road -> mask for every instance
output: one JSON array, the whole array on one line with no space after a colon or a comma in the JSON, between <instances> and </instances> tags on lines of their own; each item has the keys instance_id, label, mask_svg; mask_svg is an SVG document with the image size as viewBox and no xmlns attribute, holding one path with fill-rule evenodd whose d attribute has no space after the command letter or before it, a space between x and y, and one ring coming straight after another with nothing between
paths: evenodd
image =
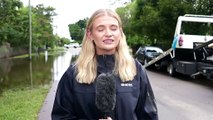
<instances>
[{"instance_id":1,"label":"road","mask_svg":"<svg viewBox=\"0 0 213 120\"><path fill-rule=\"evenodd\" d=\"M149 77L155 96L156 97L160 120L213 120L213 81L202 79L204 80L194 80L189 77L178 75L182 77L172 77L165 73L157 71L150 70L146 70Z\"/></svg>"}]
</instances>

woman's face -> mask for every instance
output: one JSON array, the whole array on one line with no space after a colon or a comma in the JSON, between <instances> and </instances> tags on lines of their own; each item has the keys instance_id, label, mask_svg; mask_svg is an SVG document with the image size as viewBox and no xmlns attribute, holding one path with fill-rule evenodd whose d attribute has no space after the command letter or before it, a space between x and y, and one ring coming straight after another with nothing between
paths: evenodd
<instances>
[{"instance_id":1,"label":"woman's face","mask_svg":"<svg viewBox=\"0 0 213 120\"><path fill-rule=\"evenodd\" d=\"M108 16L103 16L96 18L93 23L92 30L93 31L88 31L88 33L87 34L91 41L92 40L93 40L95 44L96 52L98 55L107 54L114 54L116 50L116 46L117 47L119 42L121 38L121 29L118 22L115 18Z\"/></svg>"}]
</instances>

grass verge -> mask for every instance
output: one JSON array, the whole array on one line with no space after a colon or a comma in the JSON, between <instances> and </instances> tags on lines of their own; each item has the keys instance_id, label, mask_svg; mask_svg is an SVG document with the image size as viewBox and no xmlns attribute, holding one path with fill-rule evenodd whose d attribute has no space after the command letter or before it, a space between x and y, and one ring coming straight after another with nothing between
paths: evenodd
<instances>
[{"instance_id":1,"label":"grass verge","mask_svg":"<svg viewBox=\"0 0 213 120\"><path fill-rule=\"evenodd\" d=\"M0 98L0 119L5 120L36 120L39 111L42 106L42 105L50 87L51 86L39 86L41 87L34 88L16 89L12 90L4 91L1 97Z\"/></svg>"},{"instance_id":2,"label":"grass verge","mask_svg":"<svg viewBox=\"0 0 213 120\"><path fill-rule=\"evenodd\" d=\"M58 47L53 49L48 49L48 55L51 55L60 54L60 53L65 51L67 49L63 47ZM29 54L21 54L23 55L19 55L11 57L10 58L10 59L17 58L25 58L29 57ZM37 52L33 52L35 53L31 53L31 56L38 56L38 54ZM45 53L44 52L46 51L43 51L39 53L39 55L44 55Z\"/></svg>"}]
</instances>

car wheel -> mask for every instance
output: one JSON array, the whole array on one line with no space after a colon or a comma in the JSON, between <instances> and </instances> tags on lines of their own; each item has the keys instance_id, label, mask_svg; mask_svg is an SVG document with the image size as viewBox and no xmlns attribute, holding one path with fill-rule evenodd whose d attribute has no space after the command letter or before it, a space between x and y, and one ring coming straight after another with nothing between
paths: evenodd
<instances>
[{"instance_id":1,"label":"car wheel","mask_svg":"<svg viewBox=\"0 0 213 120\"><path fill-rule=\"evenodd\" d=\"M169 74L169 75L174 76L175 76L175 69L173 63L172 62L168 64L170 65L167 66L167 70Z\"/></svg>"}]
</instances>

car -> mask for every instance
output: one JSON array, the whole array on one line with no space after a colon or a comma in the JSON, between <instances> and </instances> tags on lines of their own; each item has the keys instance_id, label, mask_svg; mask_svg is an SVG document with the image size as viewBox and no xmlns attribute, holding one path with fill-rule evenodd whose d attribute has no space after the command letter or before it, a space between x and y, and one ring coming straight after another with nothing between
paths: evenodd
<instances>
[{"instance_id":1,"label":"car","mask_svg":"<svg viewBox=\"0 0 213 120\"><path fill-rule=\"evenodd\" d=\"M142 46L144 47L139 47L135 54L135 58L144 65L146 64L154 58L163 53L163 51L160 47L152 46Z\"/></svg>"},{"instance_id":2,"label":"car","mask_svg":"<svg viewBox=\"0 0 213 120\"><path fill-rule=\"evenodd\" d=\"M71 43L69 44L65 44L64 47L69 48L76 48L80 47L79 43Z\"/></svg>"}]
</instances>

